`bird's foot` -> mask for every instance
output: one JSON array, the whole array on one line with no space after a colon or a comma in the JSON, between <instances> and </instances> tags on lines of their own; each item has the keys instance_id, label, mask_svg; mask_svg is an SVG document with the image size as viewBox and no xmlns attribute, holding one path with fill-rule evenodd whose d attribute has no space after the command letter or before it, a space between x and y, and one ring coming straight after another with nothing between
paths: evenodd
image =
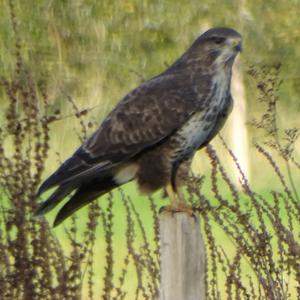
<instances>
[{"instance_id":1,"label":"bird's foot","mask_svg":"<svg viewBox=\"0 0 300 300\"><path fill-rule=\"evenodd\" d=\"M180 201L180 202L173 203L169 205L161 207L159 211L159 213L170 213L173 215L176 213L186 213L190 216L194 218L196 218L196 216L192 207L184 202Z\"/></svg>"}]
</instances>

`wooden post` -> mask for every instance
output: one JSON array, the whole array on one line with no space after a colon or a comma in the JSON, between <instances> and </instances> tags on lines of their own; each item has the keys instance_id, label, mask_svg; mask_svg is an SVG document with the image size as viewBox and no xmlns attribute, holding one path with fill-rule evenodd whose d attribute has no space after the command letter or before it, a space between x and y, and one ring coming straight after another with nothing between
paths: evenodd
<instances>
[{"instance_id":1,"label":"wooden post","mask_svg":"<svg viewBox=\"0 0 300 300\"><path fill-rule=\"evenodd\" d=\"M205 300L205 249L203 240L201 235L198 217L193 217L184 212L176 213L172 213L165 211L160 214L160 243L161 259L160 300Z\"/></svg>"}]
</instances>

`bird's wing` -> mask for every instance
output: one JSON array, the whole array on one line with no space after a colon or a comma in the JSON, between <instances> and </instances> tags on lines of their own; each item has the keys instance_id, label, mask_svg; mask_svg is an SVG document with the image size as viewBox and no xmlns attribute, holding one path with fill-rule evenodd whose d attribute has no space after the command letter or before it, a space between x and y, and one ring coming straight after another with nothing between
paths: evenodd
<instances>
[{"instance_id":1,"label":"bird's wing","mask_svg":"<svg viewBox=\"0 0 300 300\"><path fill-rule=\"evenodd\" d=\"M88 139L84 143L60 168L43 183L39 190L38 195L51 187L72 182L76 185L76 181L80 182L84 179L89 179L110 169L116 165L129 159L135 156L144 150L157 144L169 136L179 128L193 113L201 108L202 99L206 99L209 92L209 78L204 76L200 86L201 95L199 92L199 86L194 87L189 76L180 74L166 74L168 75L159 76L141 85L126 96L107 117L97 131Z\"/></svg>"}]
</instances>

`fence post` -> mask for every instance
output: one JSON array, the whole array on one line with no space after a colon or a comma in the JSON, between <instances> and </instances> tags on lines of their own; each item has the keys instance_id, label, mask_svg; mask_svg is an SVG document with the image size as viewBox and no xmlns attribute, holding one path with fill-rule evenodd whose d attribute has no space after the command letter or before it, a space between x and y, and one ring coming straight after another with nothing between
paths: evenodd
<instances>
[{"instance_id":1,"label":"fence post","mask_svg":"<svg viewBox=\"0 0 300 300\"><path fill-rule=\"evenodd\" d=\"M162 300L205 300L205 249L203 240L201 235L198 217L194 217L184 212L174 213L164 211L159 215L161 264L160 294L159 299Z\"/></svg>"}]
</instances>

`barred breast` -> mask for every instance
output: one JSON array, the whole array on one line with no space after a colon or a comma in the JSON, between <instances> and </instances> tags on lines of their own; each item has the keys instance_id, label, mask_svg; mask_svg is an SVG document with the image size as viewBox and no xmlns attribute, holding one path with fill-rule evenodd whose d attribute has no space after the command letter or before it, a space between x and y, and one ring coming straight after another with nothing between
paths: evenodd
<instances>
[{"instance_id":1,"label":"barred breast","mask_svg":"<svg viewBox=\"0 0 300 300\"><path fill-rule=\"evenodd\" d=\"M180 160L189 157L197 150L208 144L215 135L217 134L224 124L228 116L232 109L233 104L232 101L229 84L222 76L215 78L215 88L210 100L207 104L206 108L203 111L195 112L188 121L184 124L173 138L174 146L177 144L178 149L175 149L175 160Z\"/></svg>"}]
</instances>

